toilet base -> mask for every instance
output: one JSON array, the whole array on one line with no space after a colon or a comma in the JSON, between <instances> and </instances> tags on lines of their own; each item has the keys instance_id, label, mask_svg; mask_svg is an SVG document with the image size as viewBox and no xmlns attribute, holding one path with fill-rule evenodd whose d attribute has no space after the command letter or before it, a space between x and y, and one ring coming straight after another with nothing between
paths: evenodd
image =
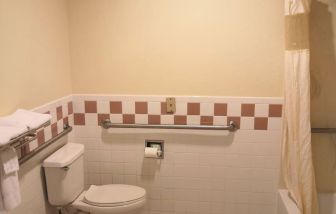
<instances>
[{"instance_id":1,"label":"toilet base","mask_svg":"<svg viewBox=\"0 0 336 214\"><path fill-rule=\"evenodd\" d=\"M145 198L134 203L121 206L107 207L105 207L93 206L83 202L83 200L86 191L83 191L71 205L73 208L92 214L137 214L141 212L141 208L143 208L145 204L146 200Z\"/></svg>"}]
</instances>

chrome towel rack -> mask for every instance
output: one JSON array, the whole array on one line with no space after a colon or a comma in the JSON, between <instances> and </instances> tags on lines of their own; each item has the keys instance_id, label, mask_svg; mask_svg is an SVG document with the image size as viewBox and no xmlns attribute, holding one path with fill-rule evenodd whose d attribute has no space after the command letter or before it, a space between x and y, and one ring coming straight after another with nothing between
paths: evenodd
<instances>
[{"instance_id":1,"label":"chrome towel rack","mask_svg":"<svg viewBox=\"0 0 336 214\"><path fill-rule=\"evenodd\" d=\"M36 132L40 129L48 126L49 124L50 126L50 121L47 122L36 128L27 130L27 131L10 140L6 145L0 146L0 150L7 149L5 148L12 147L17 148L21 147L32 141L36 139Z\"/></svg>"},{"instance_id":2,"label":"chrome towel rack","mask_svg":"<svg viewBox=\"0 0 336 214\"><path fill-rule=\"evenodd\" d=\"M102 124L101 124L104 129L115 128L139 128L158 129L179 129L198 130L227 130L232 132L233 131L237 130L237 127L233 121L229 121L229 125L225 126L221 126L215 125L216 126L210 125L164 125L144 124L117 124L113 123L108 119L102 121Z\"/></svg>"},{"instance_id":3,"label":"chrome towel rack","mask_svg":"<svg viewBox=\"0 0 336 214\"><path fill-rule=\"evenodd\" d=\"M336 128L312 128L311 131L313 133L335 133L336 135Z\"/></svg>"},{"instance_id":4,"label":"chrome towel rack","mask_svg":"<svg viewBox=\"0 0 336 214\"><path fill-rule=\"evenodd\" d=\"M16 149L16 151L20 151L31 142L37 139L37 131L50 125L50 122L48 121L37 128L28 130L28 131L10 140L7 145L0 146L0 150L3 150L9 147L12 147ZM53 143L70 132L72 131L72 127L67 124L65 124L63 128L63 131L61 132L57 135L44 143L40 146L26 154L22 156L18 155L19 157L19 161L20 165L22 164Z\"/></svg>"},{"instance_id":5,"label":"chrome towel rack","mask_svg":"<svg viewBox=\"0 0 336 214\"><path fill-rule=\"evenodd\" d=\"M24 141L28 141L30 142L36 139L36 132L40 129L46 127L50 125L50 121L44 123L38 127L34 129L30 129L27 131L12 139L5 145L0 147L0 150L8 147L9 146L15 146L19 143L22 143Z\"/></svg>"},{"instance_id":6,"label":"chrome towel rack","mask_svg":"<svg viewBox=\"0 0 336 214\"><path fill-rule=\"evenodd\" d=\"M66 135L72 131L72 127L67 124L65 124L63 128L63 131L58 134L54 137L44 143L40 146L30 152L26 155L20 158L19 157L19 161L20 165L27 161L47 147L59 139ZM32 141L30 141L26 143L19 146L18 148L20 148ZM15 148L17 149L16 146Z\"/></svg>"}]
</instances>

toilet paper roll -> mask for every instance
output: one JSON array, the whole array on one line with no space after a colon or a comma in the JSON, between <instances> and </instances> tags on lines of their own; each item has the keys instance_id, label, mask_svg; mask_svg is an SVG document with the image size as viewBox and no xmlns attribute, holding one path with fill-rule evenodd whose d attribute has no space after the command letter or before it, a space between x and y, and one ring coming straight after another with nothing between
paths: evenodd
<instances>
[{"instance_id":1,"label":"toilet paper roll","mask_svg":"<svg viewBox=\"0 0 336 214\"><path fill-rule=\"evenodd\" d=\"M147 158L159 158L158 153L158 148L147 147L145 148L145 152L144 156Z\"/></svg>"}]
</instances>

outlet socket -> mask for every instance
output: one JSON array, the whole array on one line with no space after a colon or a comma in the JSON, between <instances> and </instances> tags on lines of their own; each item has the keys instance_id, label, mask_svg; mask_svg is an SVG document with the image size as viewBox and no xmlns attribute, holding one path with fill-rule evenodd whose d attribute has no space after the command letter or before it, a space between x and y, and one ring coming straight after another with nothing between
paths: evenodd
<instances>
[{"instance_id":1,"label":"outlet socket","mask_svg":"<svg viewBox=\"0 0 336 214\"><path fill-rule=\"evenodd\" d=\"M176 101L174 97L170 97L166 98L166 107L167 113L174 114L176 111Z\"/></svg>"}]
</instances>

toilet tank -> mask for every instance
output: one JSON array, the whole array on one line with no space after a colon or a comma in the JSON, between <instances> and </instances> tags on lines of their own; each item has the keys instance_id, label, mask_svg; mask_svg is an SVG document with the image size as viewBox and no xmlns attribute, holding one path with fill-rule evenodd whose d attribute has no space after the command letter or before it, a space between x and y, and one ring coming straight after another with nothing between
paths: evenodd
<instances>
[{"instance_id":1,"label":"toilet tank","mask_svg":"<svg viewBox=\"0 0 336 214\"><path fill-rule=\"evenodd\" d=\"M83 157L84 149L84 145L72 143L68 143L52 154L47 158L43 161L43 165L45 174L48 197L50 204L56 206L63 206L68 204L74 201L80 194L84 189L84 162Z\"/></svg>"}]
</instances>

